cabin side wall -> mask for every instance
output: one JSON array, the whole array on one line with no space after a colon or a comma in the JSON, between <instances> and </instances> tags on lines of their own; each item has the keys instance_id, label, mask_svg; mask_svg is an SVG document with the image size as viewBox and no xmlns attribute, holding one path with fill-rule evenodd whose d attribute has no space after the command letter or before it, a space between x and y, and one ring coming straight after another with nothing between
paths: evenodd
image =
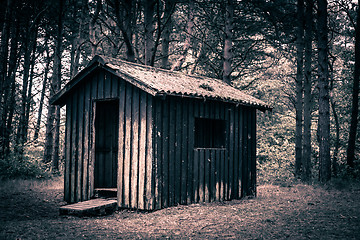
<instances>
[{"instance_id":1,"label":"cabin side wall","mask_svg":"<svg viewBox=\"0 0 360 240\"><path fill-rule=\"evenodd\" d=\"M166 100L155 98L154 103L154 130L155 134L154 149L156 166L155 171L155 205L156 209L182 204L238 199L245 196L256 195L256 109L215 101L206 101L183 98L177 98L167 97ZM226 122L226 144L224 148L195 148L195 118L219 119Z\"/></svg>"},{"instance_id":2,"label":"cabin side wall","mask_svg":"<svg viewBox=\"0 0 360 240\"><path fill-rule=\"evenodd\" d=\"M119 131L119 150L118 173L118 188L117 194L118 206L124 208L133 208L145 210L154 210L154 197L155 191L154 187L153 146L153 123L152 96L125 82L125 86L120 88Z\"/></svg>"},{"instance_id":3,"label":"cabin side wall","mask_svg":"<svg viewBox=\"0 0 360 240\"><path fill-rule=\"evenodd\" d=\"M152 97L129 84L117 77L103 70L96 71L85 79L82 84L75 88L69 96L66 103L65 161L64 184L64 200L70 203L89 200L94 194L95 128L95 102L105 100L118 99L119 103L119 131L118 154L118 206L123 207L145 209L153 210L154 200L154 189L152 137Z\"/></svg>"}]
</instances>

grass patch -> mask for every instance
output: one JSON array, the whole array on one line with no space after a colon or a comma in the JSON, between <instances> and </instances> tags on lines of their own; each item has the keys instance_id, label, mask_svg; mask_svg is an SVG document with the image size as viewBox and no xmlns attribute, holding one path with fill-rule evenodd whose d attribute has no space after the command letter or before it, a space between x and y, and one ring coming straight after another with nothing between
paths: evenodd
<instances>
[{"instance_id":1,"label":"grass patch","mask_svg":"<svg viewBox=\"0 0 360 240\"><path fill-rule=\"evenodd\" d=\"M0 181L0 191L4 192L8 192L17 191L17 192L22 191L32 190L36 191L43 190L56 190L63 191L63 176L54 176L54 177L43 179L4 179Z\"/></svg>"}]
</instances>

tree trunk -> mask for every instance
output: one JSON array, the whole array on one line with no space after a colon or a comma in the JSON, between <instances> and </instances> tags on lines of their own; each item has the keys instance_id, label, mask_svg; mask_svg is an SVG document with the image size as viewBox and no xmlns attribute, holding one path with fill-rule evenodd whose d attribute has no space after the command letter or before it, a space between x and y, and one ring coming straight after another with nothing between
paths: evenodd
<instances>
[{"instance_id":1,"label":"tree trunk","mask_svg":"<svg viewBox=\"0 0 360 240\"><path fill-rule=\"evenodd\" d=\"M20 158L21 156L22 158L24 145L27 140L27 131L28 127L27 126L28 122L27 117L28 116L27 112L29 101L28 95L31 91L30 87L33 87L29 80L30 74L31 63L32 47L33 41L36 41L36 34L33 35L34 29L28 29L27 36L25 40L24 49L24 63L23 76L21 96L20 112L20 116L17 133L16 138L16 151Z\"/></svg>"},{"instance_id":2,"label":"tree trunk","mask_svg":"<svg viewBox=\"0 0 360 240\"><path fill-rule=\"evenodd\" d=\"M4 144L5 148L5 156L8 156L10 152L10 134L12 133L13 127L12 122L13 124L13 120L16 104L15 96L16 94L15 73L15 71L14 74L12 76L13 81L11 86L10 99L8 103L9 107L6 123L6 136Z\"/></svg>"},{"instance_id":3,"label":"tree trunk","mask_svg":"<svg viewBox=\"0 0 360 240\"><path fill-rule=\"evenodd\" d=\"M116 17L117 25L121 32L123 36L124 42L127 50L126 53L126 57L127 61L134 62L135 62L135 53L133 44L132 39L133 41L133 28L134 16L135 14L133 10L134 8L134 1L130 0L124 0L123 2L123 6L120 6L120 1L116 0L114 9Z\"/></svg>"},{"instance_id":4,"label":"tree trunk","mask_svg":"<svg viewBox=\"0 0 360 240\"><path fill-rule=\"evenodd\" d=\"M157 24L156 38L154 38L153 42L154 42L150 58L150 62L149 64L150 66L154 66L155 64L156 55L159 44L160 46L160 41L163 30L162 25L162 15L164 15L160 9L160 1L158 0L156 0L156 17L157 21L156 26ZM154 30L155 32L155 29Z\"/></svg>"},{"instance_id":5,"label":"tree trunk","mask_svg":"<svg viewBox=\"0 0 360 240\"><path fill-rule=\"evenodd\" d=\"M198 43L198 45L197 49L199 49L196 58L195 62L190 72L190 74L195 74L197 70L198 65L203 63L205 61L207 52L207 49L204 43L202 41Z\"/></svg>"},{"instance_id":6,"label":"tree trunk","mask_svg":"<svg viewBox=\"0 0 360 240\"><path fill-rule=\"evenodd\" d=\"M70 56L71 56L70 71L70 77L73 78L78 72L80 62L81 48L84 42L86 41L84 36L85 28L84 30L85 24L84 24L87 13L86 15L87 1L89 0L82 0L79 9L76 3L74 7L73 18L73 19L77 19L76 24L74 24L72 31L71 51ZM78 17L78 15L79 10L80 11L80 15Z\"/></svg>"},{"instance_id":7,"label":"tree trunk","mask_svg":"<svg viewBox=\"0 0 360 240\"><path fill-rule=\"evenodd\" d=\"M54 139L51 159L52 165L52 173L57 173L59 172L59 168L60 150L59 152L60 146L60 120L61 116L60 111L60 107L58 106L57 105L55 110L54 129Z\"/></svg>"},{"instance_id":8,"label":"tree trunk","mask_svg":"<svg viewBox=\"0 0 360 240\"><path fill-rule=\"evenodd\" d=\"M17 20L12 28L11 35L10 53L9 57L7 78L9 83L9 87L4 91L4 103L6 103L3 108L1 114L2 118L1 123L2 125L1 130L3 135L2 136L3 141L0 145L0 150L1 148L0 154L6 158L10 152L10 138L12 131L12 127L13 117L15 109L15 94L16 86L15 82L17 66L18 66L17 62L19 57L18 45L19 37L19 24Z\"/></svg>"},{"instance_id":9,"label":"tree trunk","mask_svg":"<svg viewBox=\"0 0 360 240\"><path fill-rule=\"evenodd\" d=\"M28 141L28 137L29 121L30 117L31 105L33 101L32 94L33 83L34 77L34 73L35 63L37 52L36 53L37 47L37 40L36 42L37 37L37 33L38 29L37 28L34 32L34 38L32 44L32 53L31 60L30 65L31 63L30 71L30 75L29 84L26 102L26 108L25 125L24 123L25 128L24 130L26 138L25 137L25 142Z\"/></svg>"},{"instance_id":10,"label":"tree trunk","mask_svg":"<svg viewBox=\"0 0 360 240\"><path fill-rule=\"evenodd\" d=\"M177 71L180 70L184 62L185 62L186 56L191 46L191 42L193 33L194 19L194 1L190 1L192 0L188 1L188 18L186 30L186 37L181 54L178 59L176 63L172 66L171 70L173 71Z\"/></svg>"},{"instance_id":11,"label":"tree trunk","mask_svg":"<svg viewBox=\"0 0 360 240\"><path fill-rule=\"evenodd\" d=\"M38 138L41 125L42 114L45 96L46 92L46 88L48 80L48 75L50 68L51 59L47 45L48 41L48 35L46 41L45 39L46 51L46 63L44 71L44 76L41 93L39 107L38 111L38 115L37 122L35 127L34 138L33 140L36 141Z\"/></svg>"},{"instance_id":12,"label":"tree trunk","mask_svg":"<svg viewBox=\"0 0 360 240\"><path fill-rule=\"evenodd\" d=\"M47 118L46 125L45 141L44 150L44 155L43 159L44 163L51 163L52 152L53 146L53 133L55 113L55 106L49 105L48 108ZM52 96L55 94L53 93L49 95Z\"/></svg>"},{"instance_id":13,"label":"tree trunk","mask_svg":"<svg viewBox=\"0 0 360 240\"><path fill-rule=\"evenodd\" d=\"M9 36L10 34L11 16L12 0L7 0L6 8L5 11L4 22L1 31L0 55L0 97L4 97L3 96L4 83L6 82L7 66L8 50ZM0 99L1 104L1 100L3 99Z\"/></svg>"},{"instance_id":14,"label":"tree trunk","mask_svg":"<svg viewBox=\"0 0 360 240\"><path fill-rule=\"evenodd\" d=\"M332 111L334 116L336 133L334 145L334 149L332 161L332 171L334 176L337 177L338 173L338 164L337 162L340 144L340 126L338 116L336 110L336 106L334 101L331 97L330 99Z\"/></svg>"},{"instance_id":15,"label":"tree trunk","mask_svg":"<svg viewBox=\"0 0 360 240\"><path fill-rule=\"evenodd\" d=\"M348 144L347 151L347 163L351 170L354 168L356 141L357 130L359 109L359 92L360 70L360 7L358 4L357 13L357 17L355 31L355 56L354 77L352 97L352 103L351 120L350 124Z\"/></svg>"},{"instance_id":16,"label":"tree trunk","mask_svg":"<svg viewBox=\"0 0 360 240\"><path fill-rule=\"evenodd\" d=\"M296 101L295 105L296 113L296 118L295 141L295 176L299 178L301 174L302 154L302 134L303 102L303 81L304 77L303 70L304 45L304 0L298 0L297 5L297 19L298 23L297 30L297 40L296 44L297 48L297 54L296 59L297 63L296 86Z\"/></svg>"},{"instance_id":17,"label":"tree trunk","mask_svg":"<svg viewBox=\"0 0 360 240\"><path fill-rule=\"evenodd\" d=\"M333 115L334 116L335 126L336 136L335 134L334 148L332 160L331 162L332 166L332 170L333 176L337 177L338 173L338 164L337 162L340 145L340 126L339 119L338 115L336 111L336 104L334 100L333 94L334 84L334 64L336 60L336 57L332 57L334 58L331 58L331 62L329 59L329 67L330 75L329 73L330 83L330 91L329 89L330 95L330 104ZM332 52L333 45L333 41L329 41L329 52Z\"/></svg>"},{"instance_id":18,"label":"tree trunk","mask_svg":"<svg viewBox=\"0 0 360 240\"><path fill-rule=\"evenodd\" d=\"M96 3L96 8L94 13L89 24L89 38L91 45L91 57L93 57L96 55L97 51L97 47L99 43L96 38L96 27L95 25L97 20L99 16L102 5L102 1L101 0L97 0Z\"/></svg>"},{"instance_id":19,"label":"tree trunk","mask_svg":"<svg viewBox=\"0 0 360 240\"><path fill-rule=\"evenodd\" d=\"M143 1L144 13L144 51L145 65L152 65L152 58L154 50L154 30L155 32L154 23L154 9L156 1L154 0L145 0Z\"/></svg>"},{"instance_id":20,"label":"tree trunk","mask_svg":"<svg viewBox=\"0 0 360 240\"><path fill-rule=\"evenodd\" d=\"M165 1L164 20L164 25L162 35L161 56L161 67L164 69L168 69L170 68L169 57L169 48L170 38L173 26L172 15L173 12L175 7L175 3L171 0L167 0Z\"/></svg>"},{"instance_id":21,"label":"tree trunk","mask_svg":"<svg viewBox=\"0 0 360 240\"><path fill-rule=\"evenodd\" d=\"M231 83L232 61L233 56L232 52L233 36L233 32L234 10L234 5L233 0L226 0L225 13L225 37L224 41L223 70L223 81L230 84Z\"/></svg>"},{"instance_id":22,"label":"tree trunk","mask_svg":"<svg viewBox=\"0 0 360 240\"><path fill-rule=\"evenodd\" d=\"M5 144L8 139L6 139L6 115L2 115L6 112L5 110L6 106L6 102L4 98L5 85L7 85L6 74L7 76L7 69L8 49L10 30L10 25L11 20L10 16L11 14L12 2L11 0L7 0L7 3L5 7L5 13L4 20L1 31L0 55L0 153L5 153Z\"/></svg>"},{"instance_id":23,"label":"tree trunk","mask_svg":"<svg viewBox=\"0 0 360 240\"><path fill-rule=\"evenodd\" d=\"M78 37L73 35L71 43L70 58L70 78L72 78L76 75L78 66L79 65L76 61L75 59L78 51L79 41Z\"/></svg>"},{"instance_id":24,"label":"tree trunk","mask_svg":"<svg viewBox=\"0 0 360 240\"><path fill-rule=\"evenodd\" d=\"M329 83L328 60L328 47L327 14L327 0L318 0L318 20L317 24L318 30L318 69L319 81L318 85L319 91L319 118L318 122L319 138L319 179L321 182L325 182L331 179L331 169L330 146L330 119L329 92Z\"/></svg>"},{"instance_id":25,"label":"tree trunk","mask_svg":"<svg viewBox=\"0 0 360 240\"><path fill-rule=\"evenodd\" d=\"M57 153L59 146L59 142L55 140L60 137L55 135L59 133L56 130L58 126L55 125L59 122L54 123L55 119L59 117L59 106L49 105L48 110L47 120L46 127L45 144L44 149L44 162L48 163L52 162L52 170L55 174L58 170L58 161L59 157L54 155ZM61 77L61 66L62 44L62 38L63 34L62 30L63 26L63 1L59 0L59 11L57 35L56 38L54 56L53 71L53 75L51 80L50 89L50 98L60 89Z\"/></svg>"},{"instance_id":26,"label":"tree trunk","mask_svg":"<svg viewBox=\"0 0 360 240\"><path fill-rule=\"evenodd\" d=\"M304 37L305 45L305 54L304 77L304 109L303 115L304 119L303 134L303 144L302 167L302 180L305 182L309 182L311 179L311 119L312 97L311 89L312 83L312 41L313 33L312 35L313 13L312 15L313 7L313 0L306 0L305 25L305 39Z\"/></svg>"}]
</instances>

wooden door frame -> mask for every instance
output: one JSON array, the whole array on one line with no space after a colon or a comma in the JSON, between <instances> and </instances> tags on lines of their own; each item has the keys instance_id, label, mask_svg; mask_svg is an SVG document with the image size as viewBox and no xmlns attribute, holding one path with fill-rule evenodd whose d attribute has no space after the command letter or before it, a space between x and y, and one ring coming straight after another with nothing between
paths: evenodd
<instances>
[{"instance_id":1,"label":"wooden door frame","mask_svg":"<svg viewBox=\"0 0 360 240\"><path fill-rule=\"evenodd\" d=\"M90 197L94 197L95 191L95 174L96 148L95 150L96 142L96 131L95 127L96 117L97 103L100 102L104 102L117 101L120 106L120 98L118 97L114 97L116 98L111 98L93 99L92 102L91 124L90 128L91 140L91 145L89 168L90 188ZM118 128L120 125L120 119L118 115ZM116 177L117 179L118 177L118 173ZM118 171L118 167L116 170Z\"/></svg>"}]
</instances>

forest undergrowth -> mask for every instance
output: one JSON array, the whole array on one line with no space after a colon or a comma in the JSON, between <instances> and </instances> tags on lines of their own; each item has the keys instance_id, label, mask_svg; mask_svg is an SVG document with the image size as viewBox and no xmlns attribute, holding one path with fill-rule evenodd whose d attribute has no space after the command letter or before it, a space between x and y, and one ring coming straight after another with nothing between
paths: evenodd
<instances>
[{"instance_id":1,"label":"forest undergrowth","mask_svg":"<svg viewBox=\"0 0 360 240\"><path fill-rule=\"evenodd\" d=\"M218 202L177 206L152 212L143 212L128 210L120 210L109 216L86 217L64 216L59 215L59 206L64 205L61 177L47 180L11 180L0 183L0 239L129 239L162 238L181 239L179 238L233 239L359 239L360 233L360 184L354 181L338 180L333 180L325 185L306 185L295 182L283 182L279 184L269 184L257 186L257 198Z\"/></svg>"}]
</instances>

